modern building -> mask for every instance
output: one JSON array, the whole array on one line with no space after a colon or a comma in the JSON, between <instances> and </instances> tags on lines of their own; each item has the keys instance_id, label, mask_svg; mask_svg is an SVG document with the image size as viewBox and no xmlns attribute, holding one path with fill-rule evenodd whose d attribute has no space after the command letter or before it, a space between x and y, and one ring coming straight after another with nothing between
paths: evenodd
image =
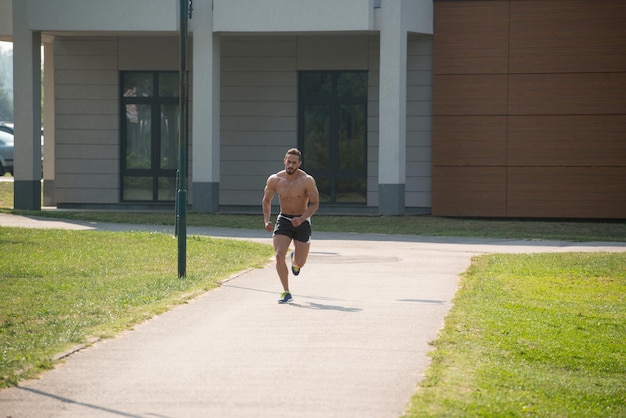
<instances>
[{"instance_id":1,"label":"modern building","mask_svg":"<svg viewBox=\"0 0 626 418\"><path fill-rule=\"evenodd\" d=\"M194 212L259 211L266 176L281 169L285 150L298 146L304 154L303 169L315 176L321 195L321 212L395 215L428 213L445 216L576 218L626 218L626 4L618 0L452 0L193 0L189 26L189 204ZM177 143L179 134L180 0L0 0L0 39L13 41L16 142L15 159L15 208L41 208L41 97L43 92L44 160L43 203L61 208L173 208L176 187ZM40 48L45 47L42 92Z\"/></svg>"}]
</instances>

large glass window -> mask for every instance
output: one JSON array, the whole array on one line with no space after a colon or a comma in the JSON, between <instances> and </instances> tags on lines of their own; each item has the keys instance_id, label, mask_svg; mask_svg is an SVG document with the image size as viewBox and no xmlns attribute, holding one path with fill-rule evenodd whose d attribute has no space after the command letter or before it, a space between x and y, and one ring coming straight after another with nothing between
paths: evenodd
<instances>
[{"instance_id":1,"label":"large glass window","mask_svg":"<svg viewBox=\"0 0 626 418\"><path fill-rule=\"evenodd\" d=\"M303 153L303 169L316 178L321 202L332 204L367 204L367 71L302 71L299 75L299 146Z\"/></svg>"},{"instance_id":2,"label":"large glass window","mask_svg":"<svg viewBox=\"0 0 626 418\"><path fill-rule=\"evenodd\" d=\"M121 102L122 106L121 141L121 201L171 202L175 200L175 184L177 164L177 146L179 127L178 72L122 72L121 77Z\"/></svg>"}]
</instances>

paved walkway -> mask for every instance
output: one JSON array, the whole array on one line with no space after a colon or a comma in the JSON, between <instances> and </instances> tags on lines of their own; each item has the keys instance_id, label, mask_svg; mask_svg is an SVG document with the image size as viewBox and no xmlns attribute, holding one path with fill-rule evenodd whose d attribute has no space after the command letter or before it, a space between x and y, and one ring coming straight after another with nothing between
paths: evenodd
<instances>
[{"instance_id":1,"label":"paved walkway","mask_svg":"<svg viewBox=\"0 0 626 418\"><path fill-rule=\"evenodd\" d=\"M273 264L243 273L210 292L142 324L116 338L102 341L71 355L55 369L17 387L0 391L0 417L45 417L346 417L399 418L428 365L429 342L435 339L457 288L458 275L468 267L472 256L483 253L504 252L626 251L626 243L583 243L441 238L363 234L315 233L309 260L299 277L290 277L295 302L289 305L276 304L280 288ZM64 221L0 214L0 226L110 230L157 230L171 233L173 228ZM270 243L269 233L258 231L189 227L188 234L230 237Z\"/></svg>"}]
</instances>

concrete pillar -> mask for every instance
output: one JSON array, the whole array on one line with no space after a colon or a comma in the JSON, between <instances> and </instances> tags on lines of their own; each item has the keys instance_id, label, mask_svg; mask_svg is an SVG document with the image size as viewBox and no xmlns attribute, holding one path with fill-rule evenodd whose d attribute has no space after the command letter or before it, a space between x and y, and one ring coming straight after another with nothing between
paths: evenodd
<instances>
[{"instance_id":1,"label":"concrete pillar","mask_svg":"<svg viewBox=\"0 0 626 418\"><path fill-rule=\"evenodd\" d=\"M220 36L213 33L213 18L210 2L199 2L194 8L193 17L191 22L193 33L193 46L192 99L192 134L193 140L192 153L192 186L193 210L200 213L217 212L219 208L220 156Z\"/></svg>"},{"instance_id":2,"label":"concrete pillar","mask_svg":"<svg viewBox=\"0 0 626 418\"><path fill-rule=\"evenodd\" d=\"M30 31L28 24L28 2L18 1L13 3L13 41L14 73L14 112L15 134L14 165L14 209L41 210L41 177L42 173L41 158L41 33Z\"/></svg>"},{"instance_id":3,"label":"concrete pillar","mask_svg":"<svg viewBox=\"0 0 626 418\"><path fill-rule=\"evenodd\" d=\"M380 25L380 67L379 122L379 212L384 215L402 215L405 211L406 157L406 116L407 60L407 31L405 27L403 16L403 1L387 1L382 3Z\"/></svg>"},{"instance_id":4,"label":"concrete pillar","mask_svg":"<svg viewBox=\"0 0 626 418\"><path fill-rule=\"evenodd\" d=\"M48 41L44 40L44 112L44 122L43 120L44 132L43 163L43 202L44 206L53 206L57 204L54 195L55 186L54 182L55 174L55 157L54 148L55 127L54 72L54 52L52 40Z\"/></svg>"}]
</instances>

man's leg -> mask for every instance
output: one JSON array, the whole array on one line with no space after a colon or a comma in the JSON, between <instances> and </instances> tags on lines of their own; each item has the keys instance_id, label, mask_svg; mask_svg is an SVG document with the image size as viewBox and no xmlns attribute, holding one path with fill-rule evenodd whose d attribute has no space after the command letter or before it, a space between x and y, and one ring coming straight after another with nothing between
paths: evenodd
<instances>
[{"instance_id":1,"label":"man's leg","mask_svg":"<svg viewBox=\"0 0 626 418\"><path fill-rule=\"evenodd\" d=\"M284 235L276 234L273 239L274 249L275 247L276 265L276 270L280 279L284 291L289 291L288 278L288 268L285 260L288 249L292 239Z\"/></svg>"},{"instance_id":2,"label":"man's leg","mask_svg":"<svg viewBox=\"0 0 626 418\"><path fill-rule=\"evenodd\" d=\"M306 263L310 248L310 243L294 240L295 251L294 256L294 264L299 267L302 268Z\"/></svg>"}]
</instances>

